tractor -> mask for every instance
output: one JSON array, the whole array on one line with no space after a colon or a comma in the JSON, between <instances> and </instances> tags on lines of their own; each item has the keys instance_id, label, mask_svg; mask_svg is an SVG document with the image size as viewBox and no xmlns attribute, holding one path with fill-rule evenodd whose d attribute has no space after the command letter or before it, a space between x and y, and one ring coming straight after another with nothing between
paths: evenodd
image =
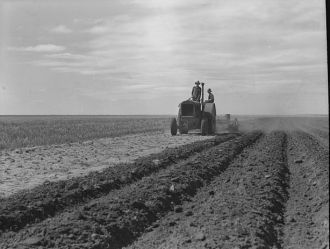
<instances>
[{"instance_id":1,"label":"tractor","mask_svg":"<svg viewBox=\"0 0 330 249\"><path fill-rule=\"evenodd\" d=\"M215 103L204 103L204 83L202 83L202 91L201 96L202 98L201 103L190 99L184 101L179 104L179 108L178 117L171 120L171 134L176 136L178 129L180 134L187 134L189 130L196 129L200 129L202 135L210 135L216 133L216 108Z\"/></svg>"},{"instance_id":2,"label":"tractor","mask_svg":"<svg viewBox=\"0 0 330 249\"><path fill-rule=\"evenodd\" d=\"M176 135L179 130L179 134L188 134L188 130L200 129L202 135L212 135L216 133L216 127L217 123L222 129L230 133L234 133L238 132L238 122L236 118L231 122L230 114L226 114L224 118L220 118L217 122L216 114L216 108L215 103L204 103L204 83L201 83L202 87L201 94L201 103L190 99L184 101L179 104L179 109L177 119L172 117L170 130L172 135Z\"/></svg>"}]
</instances>

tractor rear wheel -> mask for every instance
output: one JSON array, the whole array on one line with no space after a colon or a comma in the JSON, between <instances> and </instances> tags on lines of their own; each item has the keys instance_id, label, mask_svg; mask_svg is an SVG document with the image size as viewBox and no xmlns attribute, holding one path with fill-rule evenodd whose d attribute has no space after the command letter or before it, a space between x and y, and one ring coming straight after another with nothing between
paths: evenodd
<instances>
[{"instance_id":1,"label":"tractor rear wheel","mask_svg":"<svg viewBox=\"0 0 330 249\"><path fill-rule=\"evenodd\" d=\"M204 136L208 134L208 130L209 126L208 124L208 120L207 118L203 118L201 122L201 132L202 136Z\"/></svg>"},{"instance_id":2,"label":"tractor rear wheel","mask_svg":"<svg viewBox=\"0 0 330 249\"><path fill-rule=\"evenodd\" d=\"M173 136L177 134L177 122L175 118L172 118L171 121L171 135Z\"/></svg>"}]
</instances>

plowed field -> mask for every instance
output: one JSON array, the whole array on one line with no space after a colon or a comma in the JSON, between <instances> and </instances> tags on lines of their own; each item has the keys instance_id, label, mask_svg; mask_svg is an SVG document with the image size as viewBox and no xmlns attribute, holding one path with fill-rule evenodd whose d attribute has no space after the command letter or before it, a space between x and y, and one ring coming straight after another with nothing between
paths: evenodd
<instances>
[{"instance_id":1,"label":"plowed field","mask_svg":"<svg viewBox=\"0 0 330 249\"><path fill-rule=\"evenodd\" d=\"M329 138L327 118L306 118L274 117L273 118L249 119L241 123L242 134L218 135L212 138L182 145L136 159L134 162L123 162L115 167L106 168L100 172L93 172L87 175L60 181L47 182L28 191L21 191L2 199L0 205L0 248L147 248L298 248L329 248Z\"/></svg>"}]
</instances>

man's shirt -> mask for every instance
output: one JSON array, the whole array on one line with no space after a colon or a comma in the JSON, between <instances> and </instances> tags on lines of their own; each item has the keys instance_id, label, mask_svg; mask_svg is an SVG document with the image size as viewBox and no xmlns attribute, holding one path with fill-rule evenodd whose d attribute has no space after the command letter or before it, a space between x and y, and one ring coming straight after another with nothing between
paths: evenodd
<instances>
[{"instance_id":1,"label":"man's shirt","mask_svg":"<svg viewBox=\"0 0 330 249\"><path fill-rule=\"evenodd\" d=\"M208 99L209 101L207 102L212 103L214 102L214 95L211 93L209 93Z\"/></svg>"}]
</instances>

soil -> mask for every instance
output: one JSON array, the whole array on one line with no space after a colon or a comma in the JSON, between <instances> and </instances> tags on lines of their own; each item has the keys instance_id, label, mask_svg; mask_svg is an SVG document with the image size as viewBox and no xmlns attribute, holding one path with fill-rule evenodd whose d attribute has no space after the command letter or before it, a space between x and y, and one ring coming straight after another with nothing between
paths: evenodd
<instances>
[{"instance_id":1,"label":"soil","mask_svg":"<svg viewBox=\"0 0 330 249\"><path fill-rule=\"evenodd\" d=\"M290 197L287 203L287 211L285 215L284 244L286 248L299 248L303 249L312 248L325 248L329 247L329 172L329 149L309 134L301 132L295 132L288 137L288 166L291 173L290 181L291 185L289 192Z\"/></svg>"},{"instance_id":2,"label":"soil","mask_svg":"<svg viewBox=\"0 0 330 249\"><path fill-rule=\"evenodd\" d=\"M27 191L20 191L1 200L0 209L0 248L172 248L304 248L329 248L329 146L328 119L316 117L265 117L261 119L248 119L240 124L241 134L218 135L205 141L199 141L143 157L131 163L128 162L80 177L56 182L48 182Z\"/></svg>"},{"instance_id":3,"label":"soil","mask_svg":"<svg viewBox=\"0 0 330 249\"><path fill-rule=\"evenodd\" d=\"M198 193L191 201L187 201L181 206L183 215L174 211L165 216L158 222L159 226L152 231L144 235L129 248L226 248L248 248L256 246L260 248L278 248L281 243L281 228L283 224L283 215L287 198L288 172L286 165L286 135L282 132L276 132L262 137L259 142L245 149L229 166L227 170L213 181L210 185L203 188ZM172 226L168 224L174 222Z\"/></svg>"},{"instance_id":4,"label":"soil","mask_svg":"<svg viewBox=\"0 0 330 249\"><path fill-rule=\"evenodd\" d=\"M16 230L30 223L41 220L54 215L59 211L76 204L86 202L89 200L106 194L112 190L124 185L130 183L179 161L189 157L205 149L236 137L238 135L226 135L173 148L167 149L160 153L147 156L138 159L132 163L124 163L106 169L101 172L93 172L85 176L73 178L65 181L51 182L46 182L40 186L20 192L2 200L0 208L0 230Z\"/></svg>"},{"instance_id":5,"label":"soil","mask_svg":"<svg viewBox=\"0 0 330 249\"><path fill-rule=\"evenodd\" d=\"M98 139L82 142L44 146L28 147L27 148L0 150L0 197L7 197L21 190L37 186L47 181L56 181L70 179L78 176L82 176L94 171L101 171L106 168L114 166L120 163L125 163L132 162L140 157L160 152L167 148L171 148L186 144L211 138L210 136L195 136L197 135L172 136L168 133L147 133L123 136L119 137Z\"/></svg>"}]
</instances>

